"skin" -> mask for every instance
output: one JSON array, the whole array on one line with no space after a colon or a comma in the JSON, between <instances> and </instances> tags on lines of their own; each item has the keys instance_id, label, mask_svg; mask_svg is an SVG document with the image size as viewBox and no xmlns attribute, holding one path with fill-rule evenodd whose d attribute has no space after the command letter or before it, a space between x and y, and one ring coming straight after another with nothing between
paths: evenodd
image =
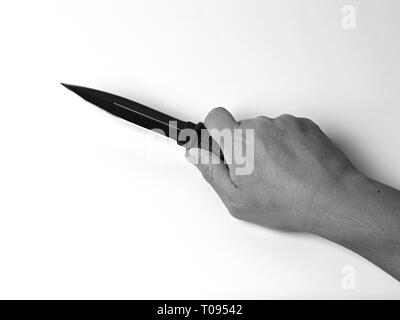
<instances>
[{"instance_id":1,"label":"skin","mask_svg":"<svg viewBox=\"0 0 400 320\"><path fill-rule=\"evenodd\" d=\"M228 111L222 108L215 108L206 116L205 125L213 137L218 141L212 131L226 129L254 129L254 171L250 174L237 176L235 169L237 165L233 162L228 164L215 164L202 161L206 157L219 158L203 149L190 148L186 154L187 159L198 167L203 176L215 190L233 217L277 230L303 232L315 234L337 243L359 254L377 265L400 281L400 191L370 179L358 171L344 154L321 130L315 123L308 119L284 115L274 119L263 117L238 122ZM225 156L232 154L232 150L224 146L223 141L219 145Z\"/></svg>"}]
</instances>

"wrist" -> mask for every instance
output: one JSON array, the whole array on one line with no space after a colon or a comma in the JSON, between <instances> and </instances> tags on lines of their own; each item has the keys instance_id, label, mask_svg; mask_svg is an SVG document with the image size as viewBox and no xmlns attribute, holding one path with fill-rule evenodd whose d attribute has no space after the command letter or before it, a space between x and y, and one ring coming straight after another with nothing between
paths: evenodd
<instances>
[{"instance_id":1,"label":"wrist","mask_svg":"<svg viewBox=\"0 0 400 320\"><path fill-rule=\"evenodd\" d=\"M321 204L319 211L314 214L315 217L311 232L315 234L331 240L337 242L345 241L345 237L352 232L350 229L357 228L356 226L362 221L362 205L367 201L365 190L368 189L369 179L357 170L352 170L347 173L342 178L326 197L327 199L321 200Z\"/></svg>"},{"instance_id":2,"label":"wrist","mask_svg":"<svg viewBox=\"0 0 400 320\"><path fill-rule=\"evenodd\" d=\"M355 173L348 176L342 186L342 191L327 209L325 213L322 213L320 218L315 226L314 233L345 247L359 254L379 266L398 279L400 279L400 257L399 253L400 241L400 194L397 190L372 180L358 173Z\"/></svg>"}]
</instances>

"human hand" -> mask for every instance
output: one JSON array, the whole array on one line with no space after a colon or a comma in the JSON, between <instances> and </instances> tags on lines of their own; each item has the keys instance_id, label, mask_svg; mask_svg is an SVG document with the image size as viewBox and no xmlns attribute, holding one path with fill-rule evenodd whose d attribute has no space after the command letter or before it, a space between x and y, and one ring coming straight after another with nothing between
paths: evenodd
<instances>
[{"instance_id":1,"label":"human hand","mask_svg":"<svg viewBox=\"0 0 400 320\"><path fill-rule=\"evenodd\" d=\"M238 165L233 157L232 162L227 164L219 164L205 163L201 160L210 156L208 151L201 149L188 149L187 154L188 160L197 166L205 178L214 188L230 212L234 217L274 229L311 232L330 206L336 205L346 194L346 183L351 175L357 174L356 170L347 158L321 130L315 123L308 119L298 118L288 115L283 115L274 119L263 117L237 122L229 112L222 108L216 108L209 113L205 120L205 125L215 140L219 140L212 131L243 129L254 129L254 169L251 173L238 175L234 170ZM232 154L232 150L228 150L227 144L222 143L221 148L225 155Z\"/></svg>"},{"instance_id":2,"label":"human hand","mask_svg":"<svg viewBox=\"0 0 400 320\"><path fill-rule=\"evenodd\" d=\"M234 151L235 143L226 143L222 138L220 145L226 159L233 160L223 164L218 164L218 156L203 149L189 149L186 155L188 160L196 165L205 178L212 186L225 204L232 216L270 228L291 231L309 232L321 236L357 252L400 280L400 191L370 179L359 172L331 140L311 120L284 115L274 119L263 117L237 122L229 112L221 107L210 111L205 120L205 124L214 141L219 141L218 132L225 129L235 132L233 140L238 137L247 144L248 137L240 129L250 129L255 139L248 144L255 153L248 158L253 161L254 169L247 174L237 174L240 164L235 162ZM204 160L210 157L214 160L209 163Z\"/></svg>"}]
</instances>

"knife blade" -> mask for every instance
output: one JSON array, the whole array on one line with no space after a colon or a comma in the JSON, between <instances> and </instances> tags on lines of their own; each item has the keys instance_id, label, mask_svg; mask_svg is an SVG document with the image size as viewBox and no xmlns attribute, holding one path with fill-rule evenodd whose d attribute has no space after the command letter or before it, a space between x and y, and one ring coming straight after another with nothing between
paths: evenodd
<instances>
[{"instance_id":1,"label":"knife blade","mask_svg":"<svg viewBox=\"0 0 400 320\"><path fill-rule=\"evenodd\" d=\"M217 143L213 140L202 122L196 123L181 120L139 103L117 95L94 89L70 84L60 83L65 87L78 95L85 100L111 114L118 117L147 129L151 130L166 136L176 141L178 145L184 146L188 149L193 147L197 147L205 149L215 153L219 156L221 160L224 160L223 155Z\"/></svg>"}]
</instances>

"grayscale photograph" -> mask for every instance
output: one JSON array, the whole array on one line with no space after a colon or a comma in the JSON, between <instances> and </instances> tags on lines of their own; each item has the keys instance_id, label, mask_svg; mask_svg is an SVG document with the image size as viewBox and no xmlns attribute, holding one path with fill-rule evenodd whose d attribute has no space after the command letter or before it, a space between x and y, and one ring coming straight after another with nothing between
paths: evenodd
<instances>
[{"instance_id":1,"label":"grayscale photograph","mask_svg":"<svg viewBox=\"0 0 400 320\"><path fill-rule=\"evenodd\" d=\"M277 300L339 300L348 305L355 300L400 300L400 1L394 0L178 0L20 0L0 3L0 142L0 300L131 300L126 307L148 314L144 319L256 318Z\"/></svg>"}]
</instances>

